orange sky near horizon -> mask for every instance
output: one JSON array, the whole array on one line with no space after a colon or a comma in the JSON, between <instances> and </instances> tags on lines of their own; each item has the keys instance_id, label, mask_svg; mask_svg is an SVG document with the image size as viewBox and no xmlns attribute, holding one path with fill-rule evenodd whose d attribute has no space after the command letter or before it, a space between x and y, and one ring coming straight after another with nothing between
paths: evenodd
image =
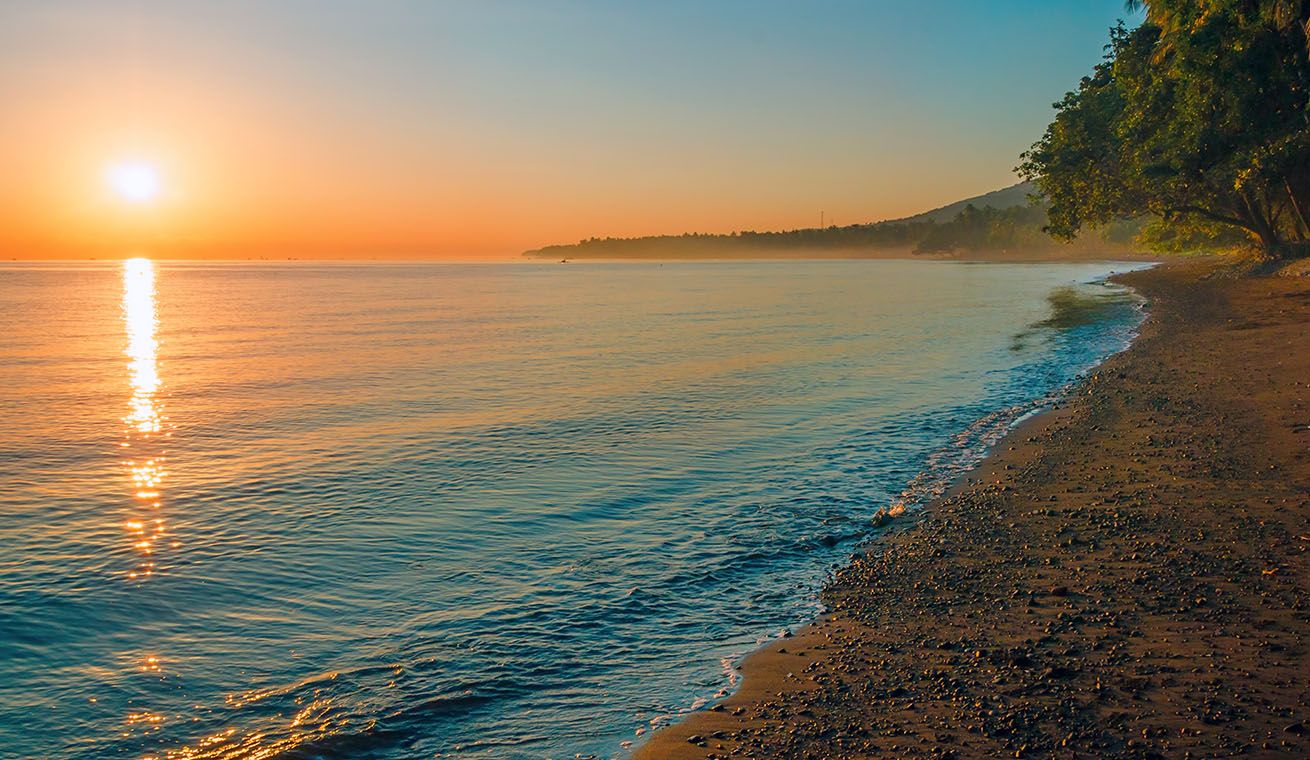
<instances>
[{"instance_id":1,"label":"orange sky near horizon","mask_svg":"<svg viewBox=\"0 0 1310 760\"><path fill-rule=\"evenodd\" d=\"M820 215L843 225L904 216L1012 183L1017 154L1036 138L1060 89L1041 71L1033 82L1010 82L987 98L931 91L932 82L960 76L956 67L910 81L875 56L840 20L813 18L784 4L764 11L700 11L693 4L649 17L599 4L563 3L549 12L525 3L373 7L334 3L71 3L0 8L0 91L10 105L0 117L0 257L65 258L507 257L532 247L590 237L815 227ZM154 200L137 204L116 196L104 179L107 166L130 159L155 166L162 187ZM1101 28L1086 35L1091 55L1067 62L1063 78L1091 65ZM865 12L869 31L894 20ZM755 37L722 36L746 23ZM1085 20L1055 16L1042 23L1084 24ZM962 108L960 120L941 117Z\"/></svg>"}]
</instances>

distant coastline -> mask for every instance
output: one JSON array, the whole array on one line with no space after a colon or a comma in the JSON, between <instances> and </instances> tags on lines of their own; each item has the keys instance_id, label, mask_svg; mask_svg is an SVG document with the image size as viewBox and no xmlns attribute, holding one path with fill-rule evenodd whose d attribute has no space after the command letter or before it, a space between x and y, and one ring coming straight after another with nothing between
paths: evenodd
<instances>
[{"instance_id":1,"label":"distant coastline","mask_svg":"<svg viewBox=\"0 0 1310 760\"><path fill-rule=\"evenodd\" d=\"M1116 223L1083 235L1071 243L1055 242L1043 230L1047 212L1032 183L1025 182L905 218L862 224L777 231L740 231L727 234L692 233L625 238L590 238L571 244L550 245L523 252L525 258L556 260L587 259L642 260L877 258L996 260L1145 259L1134 239L1141 225L1131 222Z\"/></svg>"}]
</instances>

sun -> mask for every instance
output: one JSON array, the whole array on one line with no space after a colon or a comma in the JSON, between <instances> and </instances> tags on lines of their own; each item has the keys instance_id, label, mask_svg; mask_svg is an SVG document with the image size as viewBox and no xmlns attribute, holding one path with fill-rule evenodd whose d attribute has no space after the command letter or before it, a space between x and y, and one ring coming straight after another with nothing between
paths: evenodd
<instances>
[{"instance_id":1,"label":"sun","mask_svg":"<svg viewBox=\"0 0 1310 760\"><path fill-rule=\"evenodd\" d=\"M147 163L134 161L113 164L106 171L106 180L110 188L123 200L133 203L148 203L156 197L160 190L159 176L155 168Z\"/></svg>"}]
</instances>

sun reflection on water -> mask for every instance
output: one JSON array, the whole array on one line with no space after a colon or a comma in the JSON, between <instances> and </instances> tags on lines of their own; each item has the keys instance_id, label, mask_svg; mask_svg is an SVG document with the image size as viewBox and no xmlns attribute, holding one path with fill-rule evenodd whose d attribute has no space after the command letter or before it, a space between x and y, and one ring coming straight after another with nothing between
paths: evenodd
<instances>
[{"instance_id":1,"label":"sun reflection on water","mask_svg":"<svg viewBox=\"0 0 1310 760\"><path fill-rule=\"evenodd\" d=\"M129 398L123 421L123 471L130 484L132 506L123 523L136 559L126 576L139 584L161 572L159 556L163 550L181 546L169 536L162 511L167 470L165 464L171 428L160 398L163 385L158 358L156 280L154 263L146 258L124 260L122 314L126 338ZM247 730L233 725L203 737L191 744L145 756L144 760L202 760L219 759L267 760L282 756L300 746L343 732L348 721L338 715L334 700L315 688L292 715L280 716L272 724ZM159 732L165 723L164 713L142 710L139 705L123 719L122 736ZM138 658L135 668L141 676L164 679L169 676L156 653ZM262 700L274 691L229 696L228 704L235 708Z\"/></svg>"},{"instance_id":2,"label":"sun reflection on water","mask_svg":"<svg viewBox=\"0 0 1310 760\"><path fill-rule=\"evenodd\" d=\"M168 437L167 421L158 398L161 382L157 357L158 351L154 264L149 259L133 258L123 263L123 316L126 338L125 354L128 358L128 378L131 394L124 419L125 433L121 445L127 454L123 466L131 482L134 506L124 526L138 560L128 574L130 580L141 581L159 572L157 556L168 540L165 522L160 513L162 505L162 485L166 476L164 444Z\"/></svg>"},{"instance_id":3,"label":"sun reflection on water","mask_svg":"<svg viewBox=\"0 0 1310 760\"><path fill-rule=\"evenodd\" d=\"M297 700L302 706L289 717L289 723L285 729L269 733L259 730L243 732L233 725L203 737L188 746L165 750L157 754L146 755L142 760L268 760L281 757L302 756L296 750L345 732L348 722L335 714L335 701L330 697L321 696L316 689L314 694L305 701ZM371 731L375 724L371 720L361 728L363 733Z\"/></svg>"}]
</instances>

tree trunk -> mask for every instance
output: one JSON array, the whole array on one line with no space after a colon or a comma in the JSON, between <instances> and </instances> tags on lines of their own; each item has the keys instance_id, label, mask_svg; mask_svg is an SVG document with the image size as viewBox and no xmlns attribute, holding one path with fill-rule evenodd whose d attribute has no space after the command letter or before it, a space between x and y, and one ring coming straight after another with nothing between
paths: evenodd
<instances>
[{"instance_id":1,"label":"tree trunk","mask_svg":"<svg viewBox=\"0 0 1310 760\"><path fill-rule=\"evenodd\" d=\"M1265 257L1271 260L1281 260L1290 257L1290 245L1280 238L1272 226L1266 225L1263 231L1257 233L1260 246Z\"/></svg>"},{"instance_id":2,"label":"tree trunk","mask_svg":"<svg viewBox=\"0 0 1310 760\"><path fill-rule=\"evenodd\" d=\"M1263 254L1266 258L1274 260L1282 259L1286 254L1285 247L1279 235L1273 218L1263 213L1263 209L1243 192L1240 197L1245 206L1246 213L1244 215L1249 223L1247 227L1255 236Z\"/></svg>"},{"instance_id":3,"label":"tree trunk","mask_svg":"<svg viewBox=\"0 0 1310 760\"><path fill-rule=\"evenodd\" d=\"M1284 183L1294 216L1299 225L1297 229L1298 238L1303 241L1310 238L1310 223L1308 223L1302 206L1294 191L1290 181L1285 179Z\"/></svg>"}]
</instances>

